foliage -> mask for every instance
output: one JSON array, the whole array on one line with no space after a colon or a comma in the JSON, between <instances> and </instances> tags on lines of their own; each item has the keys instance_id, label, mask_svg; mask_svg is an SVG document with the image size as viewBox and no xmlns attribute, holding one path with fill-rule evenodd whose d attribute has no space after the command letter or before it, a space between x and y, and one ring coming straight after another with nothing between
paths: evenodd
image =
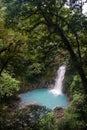
<instances>
[{"instance_id":1,"label":"foliage","mask_svg":"<svg viewBox=\"0 0 87 130\"><path fill-rule=\"evenodd\" d=\"M80 79L79 75L75 75L73 78L73 80L70 86L70 93L73 95L77 93L77 94L82 93L83 93L84 90L81 82L81 77Z\"/></svg>"},{"instance_id":2,"label":"foliage","mask_svg":"<svg viewBox=\"0 0 87 130\"><path fill-rule=\"evenodd\" d=\"M12 30L11 28L7 29L5 26L5 17L4 17L6 12L6 8L3 5L3 3L0 9L0 76L1 74L4 70L10 71L9 72L12 76L12 73L16 74L17 77L18 75L18 70L20 73L20 75L23 75L22 71L23 71L24 66L27 60L26 59L26 54L25 50L27 51L26 49L27 35L20 33L22 32Z\"/></svg>"},{"instance_id":3,"label":"foliage","mask_svg":"<svg viewBox=\"0 0 87 130\"><path fill-rule=\"evenodd\" d=\"M70 96L71 94L72 92L70 91L71 89L71 87L70 87L73 81L73 79L76 74L76 70L72 63L72 62L69 56L67 59L68 60L67 64L66 71L64 79L64 92L68 94L70 94L70 95L67 96ZM76 87L76 86L75 85L75 87Z\"/></svg>"},{"instance_id":4,"label":"foliage","mask_svg":"<svg viewBox=\"0 0 87 130\"><path fill-rule=\"evenodd\" d=\"M12 96L15 92L19 90L19 81L18 81L14 78L11 77L7 72L3 72L0 78L0 93L1 97L2 97L6 96L4 97Z\"/></svg>"},{"instance_id":5,"label":"foliage","mask_svg":"<svg viewBox=\"0 0 87 130\"><path fill-rule=\"evenodd\" d=\"M72 98L72 100L73 101L69 102L69 105L65 112L64 118L61 120L62 121L58 123L58 126L59 130L61 129L62 130L67 130L65 129L74 130L82 130L87 129L86 121L87 119L86 114L87 116L87 107L86 100L87 98L85 94L84 93L84 88L82 84L81 79L76 73L71 73L74 71L72 70L70 75L69 78L69 79L67 79L69 86L69 88L68 86L65 88L68 88L69 95L69 98ZM70 76L71 78L71 79L69 82ZM67 74L66 75L67 77Z\"/></svg>"},{"instance_id":6,"label":"foliage","mask_svg":"<svg viewBox=\"0 0 87 130\"><path fill-rule=\"evenodd\" d=\"M0 127L2 130L6 129L10 129L14 130L18 129L18 130L22 129L20 130L26 129L26 130L30 129L33 130L37 130L41 129L40 125L38 125L38 122L42 122L38 120L41 120L44 116L45 115L47 114L51 111L43 106L35 105L31 105L29 106L28 106L22 109L20 109L16 111L11 116L11 113L9 117L7 113L7 115L4 120L3 116L2 119L2 121L0 123ZM48 118L50 117L49 116L45 116L48 117L47 120L48 121L52 120ZM53 120L53 116L50 115L50 116Z\"/></svg>"},{"instance_id":7,"label":"foliage","mask_svg":"<svg viewBox=\"0 0 87 130\"><path fill-rule=\"evenodd\" d=\"M20 28L21 32L24 32L29 35L30 44L33 44L34 45L31 51L34 52L32 57L38 60L40 59L36 57L44 58L43 59L43 61L45 61L46 66L48 66L48 64L46 64L47 60L49 60L49 63L52 63L53 59L57 53L57 50L61 48L62 47L63 49L68 51L75 67L81 78L85 92L86 91L86 85L87 81L86 76L83 69L83 64L81 64L82 60L81 53L83 48L85 44L84 42L81 42L82 35L84 35L84 37L82 38L86 39L85 34L85 27L84 23L86 23L87 21L86 17L80 12L75 11L74 9L72 12L70 8L65 8L64 6L66 2L66 0L62 0L58 2L57 0L53 1L45 0L42 1L38 0L37 2L35 1L20 1L20 2L16 0L11 1L3 0L5 3L7 7L6 21L8 26L12 27L12 25L16 25L13 28L16 26L19 31ZM42 52L38 53L38 48L35 48L36 45L44 50L44 57ZM41 46L44 45L41 43L46 43L46 47L48 48L47 52L45 50L47 49ZM49 58L47 58L47 55L51 54L51 53L52 51L53 57L52 56ZM58 43L57 44L54 50L52 47L54 48L54 43ZM51 46L50 45L51 42L53 46ZM47 45L49 45L50 46L49 49ZM41 63L41 61L37 62L40 63ZM81 48L82 45L82 50ZM18 14L17 12L18 10ZM52 61L51 58L52 57Z\"/></svg>"},{"instance_id":8,"label":"foliage","mask_svg":"<svg viewBox=\"0 0 87 130\"><path fill-rule=\"evenodd\" d=\"M85 97L81 94L75 94L73 97L73 101L69 104L68 109L67 109L63 118L61 121L61 122L58 123L58 126L59 130L61 129L62 130L67 130L65 129L74 130L81 130L86 129L87 125L86 127L86 122L87 118L86 120L87 116L86 118L87 112L87 107Z\"/></svg>"},{"instance_id":9,"label":"foliage","mask_svg":"<svg viewBox=\"0 0 87 130\"><path fill-rule=\"evenodd\" d=\"M53 113L50 113L46 115L42 118L41 119L38 124L39 128L38 126L38 130L49 130L53 129L57 130L55 119Z\"/></svg>"},{"instance_id":10,"label":"foliage","mask_svg":"<svg viewBox=\"0 0 87 130\"><path fill-rule=\"evenodd\" d=\"M68 51L71 58L73 62L70 64L75 65L68 71L72 70L72 76L68 75L66 79L68 88L71 95L72 95L73 99L71 103L66 111L65 115L61 122L60 121L58 125L58 129L65 130L69 129L70 130L81 130L86 129L87 125L86 123L87 119L86 115L87 115L86 95L87 93L87 80L86 76L87 70L85 74L87 57L86 50L87 52L86 46L87 38L85 34L87 33L87 16L83 15L81 11L82 5L78 4L79 8L78 7L74 9L72 7L73 5L76 6L77 0L71 1L70 0L71 8L68 8L65 7L66 0L37 0L10 0L12 1L6 0L2 0L3 4L1 5L0 12L0 70L0 75L2 72L2 77L0 77L1 83L1 95L4 96L4 95L8 96L13 95L14 91L18 90L18 82L7 73L8 72L13 76L13 75L17 78L22 79L26 79L28 82L32 80L36 80L41 77L42 73L44 75L46 71L51 65L54 61L55 57L60 53L63 54L64 58L65 51ZM7 119L5 124L6 128L17 129L14 127L18 126L20 130L26 127L31 129L28 123L30 123L30 119L37 119L37 116L33 118L31 114L23 110L22 110L9 120ZM43 117L39 122L39 126L36 124L29 124L36 129L52 129L49 127L55 127L53 123L53 115L49 115ZM7 72L3 72L5 69ZM78 73L80 76L79 78Z\"/></svg>"}]
</instances>

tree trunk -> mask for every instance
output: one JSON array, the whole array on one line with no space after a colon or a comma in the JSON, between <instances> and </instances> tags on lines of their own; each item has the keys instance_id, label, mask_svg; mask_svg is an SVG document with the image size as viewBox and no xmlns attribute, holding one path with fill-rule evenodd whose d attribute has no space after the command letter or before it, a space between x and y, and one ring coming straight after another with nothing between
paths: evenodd
<instances>
[{"instance_id":1,"label":"tree trunk","mask_svg":"<svg viewBox=\"0 0 87 130\"><path fill-rule=\"evenodd\" d=\"M77 70L77 71L79 74L81 78L83 85L85 93L86 91L87 93L87 80L86 76L82 67L82 63L81 65L75 53L74 52L74 51L71 46L69 41L64 34L63 30L57 25L55 24L54 23L53 27L55 31L59 36L60 34L60 36L68 51L69 52L74 65Z\"/></svg>"},{"instance_id":2,"label":"tree trunk","mask_svg":"<svg viewBox=\"0 0 87 130\"><path fill-rule=\"evenodd\" d=\"M7 65L11 58L12 57L9 57L2 66L0 70L0 77L3 71Z\"/></svg>"}]
</instances>

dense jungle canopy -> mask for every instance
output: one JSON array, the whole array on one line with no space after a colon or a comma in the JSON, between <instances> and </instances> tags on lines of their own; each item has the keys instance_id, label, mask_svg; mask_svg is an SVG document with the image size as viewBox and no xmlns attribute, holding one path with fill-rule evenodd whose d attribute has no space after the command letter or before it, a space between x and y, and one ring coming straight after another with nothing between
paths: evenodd
<instances>
[{"instance_id":1,"label":"dense jungle canopy","mask_svg":"<svg viewBox=\"0 0 87 130\"><path fill-rule=\"evenodd\" d=\"M87 130L87 102L86 104L87 96L87 15L83 13L83 7L87 2L80 0L10 0L12 1L6 0L0 0L0 101L1 107L0 109L1 113L7 113L8 116L8 104L7 102L11 96L15 96L24 84L26 86L30 84L39 84L43 83L47 80L53 81L54 71L52 71L63 63L67 65L67 71L65 81L65 88L71 99L70 104L66 110L63 118L59 122L51 124L53 117L49 116L48 122L52 125L50 126L56 130ZM38 130L42 130L46 129L51 130L50 127L46 126L46 122L43 118L42 121L43 123L38 126ZM6 125L3 129L3 118L3 114L0 119L1 125L2 130L7 128L11 128ZM46 127L42 127L44 124ZM33 130L32 126L31 130ZM35 125L34 129L35 130Z\"/></svg>"}]
</instances>

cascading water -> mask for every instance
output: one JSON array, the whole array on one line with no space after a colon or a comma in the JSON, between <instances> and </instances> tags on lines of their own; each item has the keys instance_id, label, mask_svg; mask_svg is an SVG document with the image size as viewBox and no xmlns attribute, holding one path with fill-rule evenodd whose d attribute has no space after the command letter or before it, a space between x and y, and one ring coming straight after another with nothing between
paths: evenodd
<instances>
[{"instance_id":1,"label":"cascading water","mask_svg":"<svg viewBox=\"0 0 87 130\"><path fill-rule=\"evenodd\" d=\"M49 90L48 88L34 89L36 90L29 91L25 93L21 94L20 93L21 99L20 108L24 106L28 103L29 104L35 103L36 104L42 105L48 107L46 108L54 109L54 107L59 106L63 107L67 107L68 103L67 102L67 97L62 93L63 81L65 73L66 67L65 65L62 65L57 72L57 75L55 83L54 89Z\"/></svg>"},{"instance_id":2,"label":"cascading water","mask_svg":"<svg viewBox=\"0 0 87 130\"><path fill-rule=\"evenodd\" d=\"M57 76L55 81L55 85L53 89L49 91L56 95L62 95L64 93L62 91L63 87L63 83L64 77L66 70L66 65L61 65L63 66L60 66L57 72Z\"/></svg>"}]
</instances>

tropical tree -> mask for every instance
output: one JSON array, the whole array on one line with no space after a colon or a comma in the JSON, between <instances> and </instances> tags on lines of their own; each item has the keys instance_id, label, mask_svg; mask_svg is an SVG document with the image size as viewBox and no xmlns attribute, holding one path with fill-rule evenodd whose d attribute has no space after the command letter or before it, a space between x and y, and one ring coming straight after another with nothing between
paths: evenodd
<instances>
[{"instance_id":1,"label":"tropical tree","mask_svg":"<svg viewBox=\"0 0 87 130\"><path fill-rule=\"evenodd\" d=\"M0 10L0 76L4 69L7 69L12 71L12 67L15 72L15 68L19 68L20 67L20 68L22 67L23 69L23 65L26 60L26 57L24 55L26 48L26 46L27 36L23 35L23 34L17 31L13 31L12 29L7 29L5 26L5 21L4 17L5 13L5 8L3 5ZM16 66L20 66L19 67L18 67Z\"/></svg>"},{"instance_id":2,"label":"tropical tree","mask_svg":"<svg viewBox=\"0 0 87 130\"><path fill-rule=\"evenodd\" d=\"M54 38L48 42L48 44L53 40L58 39L57 42L58 44L60 40L61 41L61 45L64 49L68 51L75 67L81 78L83 84L84 92L87 92L87 86L86 88L87 80L86 75L83 69L83 67L81 55L81 51L80 46L84 47L86 43L84 42L82 44L80 39L84 39L82 40L85 41L86 37L85 38L86 24L87 20L85 16L81 13L76 10L73 10L73 12L70 8L66 8L65 5L67 1L65 0L51 0L53 1L47 0L29 0L31 1L25 0L19 0L21 1L15 0L11 1L11 2L7 0L3 0L5 3L7 7L7 13L6 17L7 25L12 27L13 25L14 24L17 28L23 32L27 32L29 36L35 29L37 34L36 39L38 38L38 29L40 32L42 28L47 29L50 33L50 35L54 34L54 35L58 37L54 39Z\"/></svg>"}]
</instances>

